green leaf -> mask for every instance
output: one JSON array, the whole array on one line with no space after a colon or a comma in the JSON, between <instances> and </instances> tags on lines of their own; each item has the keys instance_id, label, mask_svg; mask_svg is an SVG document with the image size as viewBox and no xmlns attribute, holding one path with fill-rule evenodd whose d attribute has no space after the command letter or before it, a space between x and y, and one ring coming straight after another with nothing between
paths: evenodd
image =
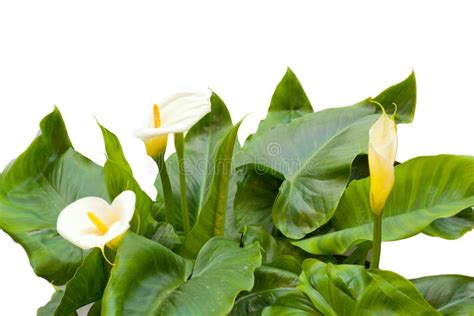
<instances>
[{"instance_id":1,"label":"green leaf","mask_svg":"<svg viewBox=\"0 0 474 316\"><path fill-rule=\"evenodd\" d=\"M307 96L299 80L289 67L284 76L278 85L272 97L268 113L266 118L260 122L259 127L255 135L259 135L273 128L277 125L290 122L295 119L313 112L313 109Z\"/></svg>"},{"instance_id":2,"label":"green leaf","mask_svg":"<svg viewBox=\"0 0 474 316\"><path fill-rule=\"evenodd\" d=\"M474 307L474 278L460 275L440 275L438 276L429 276L411 280L429 303L444 315L448 316L463 315L473 315Z\"/></svg>"},{"instance_id":3,"label":"green leaf","mask_svg":"<svg viewBox=\"0 0 474 316\"><path fill-rule=\"evenodd\" d=\"M187 196L191 226L196 222L197 215L204 204L206 200L207 194L211 185L217 151L217 145L224 138L233 125L227 107L217 94L213 93L211 96L211 111L190 129L185 138L184 159L186 174ZM172 186L174 209L181 210L178 161L176 154L172 154L166 161L168 172ZM181 211L176 211L175 221L178 230L183 231L181 215ZM157 177L155 185L157 189L159 197L163 196L161 181L160 177ZM229 194L228 201L228 213L232 212L232 207L234 194ZM235 191L235 181L230 181L229 193Z\"/></svg>"},{"instance_id":4,"label":"green leaf","mask_svg":"<svg viewBox=\"0 0 474 316\"><path fill-rule=\"evenodd\" d=\"M414 285L407 280L393 272L374 269L366 270L363 266L355 265L339 265L327 264L314 259L307 259L303 265L303 272L300 277L299 289L303 291L310 299L316 308L323 314L328 316L347 315L441 315L427 303Z\"/></svg>"},{"instance_id":5,"label":"green leaf","mask_svg":"<svg viewBox=\"0 0 474 316\"><path fill-rule=\"evenodd\" d=\"M255 281L253 289L251 291L242 293L237 299L230 315L234 316L247 315L260 315L263 309L267 306L271 305L280 297L299 290L294 289L298 282L298 274L293 273L285 270L267 266L262 266L255 271Z\"/></svg>"},{"instance_id":6,"label":"green leaf","mask_svg":"<svg viewBox=\"0 0 474 316\"><path fill-rule=\"evenodd\" d=\"M187 235L179 249L179 253L184 256L190 258L194 258L205 243L211 238L215 236L224 236L226 223L226 215L228 207L229 185L232 172L232 160L237 134L241 121L228 131L226 135L217 146L217 152L214 160L213 177L206 199L200 210L198 218L190 233Z\"/></svg>"},{"instance_id":7,"label":"green leaf","mask_svg":"<svg viewBox=\"0 0 474 316\"><path fill-rule=\"evenodd\" d=\"M350 178L352 161L359 155L367 153L368 131L380 114L376 114L380 109L367 99L352 106L330 109L306 115L287 124L278 126L260 135L252 137L245 145L236 158L236 166L254 165L258 169L274 175L282 175L285 179L279 190L279 194L273 206L273 223L287 237L298 239L320 227L330 220ZM410 76L406 80L383 92L376 98L384 101L384 106L389 107L393 101L401 104L403 109L415 106L415 89L414 77Z\"/></svg>"},{"instance_id":8,"label":"green leaf","mask_svg":"<svg viewBox=\"0 0 474 316\"><path fill-rule=\"evenodd\" d=\"M243 230L242 239L242 245L250 245L256 242L260 243L262 254L264 264L270 264L282 256L289 256L293 257L297 263L302 263L308 254L302 251L298 248L290 244L286 238L282 237L278 238L273 236L264 229L262 226L250 225ZM301 270L301 265L295 273L299 274ZM294 271L290 269L289 271Z\"/></svg>"},{"instance_id":9,"label":"green leaf","mask_svg":"<svg viewBox=\"0 0 474 316\"><path fill-rule=\"evenodd\" d=\"M63 239L56 231L56 223L59 213L69 204L83 197L90 196L96 196L109 200L102 168L78 153L72 148L60 111L56 109L41 121L39 134L26 151L22 154L5 169L0 179L0 227L25 249L36 274L55 284L63 284L73 276L82 259L82 250Z\"/></svg>"},{"instance_id":10,"label":"green leaf","mask_svg":"<svg viewBox=\"0 0 474 316\"><path fill-rule=\"evenodd\" d=\"M383 211L383 220L382 237L384 241L400 240L412 236L421 232L436 219L451 217L470 206L474 205L474 157L466 156L441 155L429 157L419 157L401 164L395 167L395 184ZM343 197L333 218L333 224L336 231L328 234L294 242L293 244L313 254L334 253L341 254L358 244L368 240L372 240L372 217L369 200L370 178L352 181Z\"/></svg>"},{"instance_id":11,"label":"green leaf","mask_svg":"<svg viewBox=\"0 0 474 316\"><path fill-rule=\"evenodd\" d=\"M236 221L236 225L239 231L243 230L245 226L254 225L260 225L265 227L270 231L272 228L272 215L271 211L275 200L278 194L279 187L281 186L283 180L272 175L257 171L251 166L245 166L238 170L239 177L234 204Z\"/></svg>"},{"instance_id":12,"label":"green leaf","mask_svg":"<svg viewBox=\"0 0 474 316\"><path fill-rule=\"evenodd\" d=\"M394 85L388 88L381 94L374 98L374 100L390 108L390 104L394 103L397 105L397 109L395 117L396 121L404 123L409 123L413 121L415 113L416 107L416 94L417 90L416 85L416 79L413 71L403 82ZM377 110L381 111L380 109Z\"/></svg>"},{"instance_id":13,"label":"green leaf","mask_svg":"<svg viewBox=\"0 0 474 316\"><path fill-rule=\"evenodd\" d=\"M296 289L278 298L275 303L271 306L265 308L262 314L264 316L315 316L322 315L313 305L311 301L304 293Z\"/></svg>"},{"instance_id":14,"label":"green leaf","mask_svg":"<svg viewBox=\"0 0 474 316\"><path fill-rule=\"evenodd\" d=\"M470 207L451 217L447 218L443 218L437 219L431 223L428 227L423 230L423 233L431 236L440 237L452 240L460 238L465 234L470 231L474 228L474 208Z\"/></svg>"},{"instance_id":15,"label":"green leaf","mask_svg":"<svg viewBox=\"0 0 474 316\"><path fill-rule=\"evenodd\" d=\"M158 242L164 246L170 249L173 249L180 244L181 244L181 239L176 233L172 225L166 222L162 222L160 223L159 223L155 233L153 236L152 240Z\"/></svg>"},{"instance_id":16,"label":"green leaf","mask_svg":"<svg viewBox=\"0 0 474 316\"><path fill-rule=\"evenodd\" d=\"M272 224L271 211L274 202L283 179L274 175L265 173L265 169L260 169L255 165L251 165L239 169L238 185L234 203L236 222L236 226L240 232L246 225L261 225L271 229ZM260 122L257 132L249 137L246 144L251 143L252 139L256 138L278 125L290 123L293 120L313 112L312 107L301 84L293 72L288 68L286 73L277 87L272 97L271 103L266 118Z\"/></svg>"},{"instance_id":17,"label":"green leaf","mask_svg":"<svg viewBox=\"0 0 474 316\"><path fill-rule=\"evenodd\" d=\"M151 237L155 231L157 223L154 218L159 216L155 211L154 203L150 198L140 187L136 180L134 179L132 171L126 159L119 141L115 134L114 134L99 124L104 140L107 157L107 161L105 164L104 169L107 187L110 197L113 199L124 191L129 190L133 191L136 195L136 203L135 212L131 222L131 230L141 235Z\"/></svg>"},{"instance_id":18,"label":"green leaf","mask_svg":"<svg viewBox=\"0 0 474 316\"><path fill-rule=\"evenodd\" d=\"M129 232L124 238L118 250L114 267L102 301L102 314L110 315L224 315L230 312L235 298L240 291L251 289L254 279L254 269L260 265L261 259L257 244L241 248L235 242L219 237L214 238L204 245L197 258L193 270L191 261L177 255L158 243L146 239Z\"/></svg>"},{"instance_id":19,"label":"green leaf","mask_svg":"<svg viewBox=\"0 0 474 316\"><path fill-rule=\"evenodd\" d=\"M82 263L77 270L74 276L66 283L65 288L54 293L50 302L46 305L38 310L38 315L55 316L69 315L73 313L79 308L93 302L99 300L102 296L107 281L105 268L100 250L96 248L90 251L85 255Z\"/></svg>"}]
</instances>

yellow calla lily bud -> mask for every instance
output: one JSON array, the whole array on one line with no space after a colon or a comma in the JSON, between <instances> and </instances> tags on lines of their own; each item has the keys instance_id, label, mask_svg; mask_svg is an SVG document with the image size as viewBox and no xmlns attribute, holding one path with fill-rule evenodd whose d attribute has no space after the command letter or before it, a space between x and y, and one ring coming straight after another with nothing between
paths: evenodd
<instances>
[{"instance_id":1,"label":"yellow calla lily bud","mask_svg":"<svg viewBox=\"0 0 474 316\"><path fill-rule=\"evenodd\" d=\"M393 187L394 181L394 164L397 151L398 142L396 125L393 118L388 117L384 111L380 118L373 124L369 132L369 136L368 157L371 183L370 194L370 203L373 214L380 215L384 207L386 201Z\"/></svg>"},{"instance_id":2,"label":"yellow calla lily bud","mask_svg":"<svg viewBox=\"0 0 474 316\"><path fill-rule=\"evenodd\" d=\"M155 159L161 154L164 154L166 150L167 144L168 134L163 134L165 135L160 135L149 138L144 141L146 147L146 151L148 155ZM153 107L153 124L154 128L159 128L161 125L161 120L160 113L158 105L155 104Z\"/></svg>"}]
</instances>

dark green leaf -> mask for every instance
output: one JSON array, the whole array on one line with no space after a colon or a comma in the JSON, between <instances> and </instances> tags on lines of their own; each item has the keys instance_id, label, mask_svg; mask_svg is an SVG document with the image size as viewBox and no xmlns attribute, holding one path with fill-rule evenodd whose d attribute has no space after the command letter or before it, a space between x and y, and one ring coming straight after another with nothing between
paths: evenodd
<instances>
[{"instance_id":1,"label":"dark green leaf","mask_svg":"<svg viewBox=\"0 0 474 316\"><path fill-rule=\"evenodd\" d=\"M214 238L205 244L198 256L193 269L191 261L177 255L158 243L143 238L132 233L128 233L119 247L114 267L102 301L102 312L107 315L224 315L230 312L235 298L240 291L251 289L254 281L253 271L260 265L261 259L257 244L241 248L235 242L219 237Z\"/></svg>"},{"instance_id":2,"label":"dark green leaf","mask_svg":"<svg viewBox=\"0 0 474 316\"><path fill-rule=\"evenodd\" d=\"M441 315L427 303L412 283L400 276L392 272L375 269L366 270L363 266L355 265L340 265L326 264L314 259L308 259L303 264L303 270L298 288L308 296L316 308L326 316L349 315Z\"/></svg>"},{"instance_id":3,"label":"dark green leaf","mask_svg":"<svg viewBox=\"0 0 474 316\"><path fill-rule=\"evenodd\" d=\"M438 276L434 276L424 277L412 280L414 284L430 304L444 315L448 316L467 315L474 315L474 278L460 275L440 275Z\"/></svg>"},{"instance_id":4,"label":"dark green leaf","mask_svg":"<svg viewBox=\"0 0 474 316\"><path fill-rule=\"evenodd\" d=\"M56 109L46 117L40 123L41 132L26 151L22 154L4 170L0 180L0 227L25 248L35 273L55 284L63 284L73 276L82 259L82 251L78 248L62 238L56 231L56 223L58 215L63 208L80 198L88 196L97 196L109 200L107 192L102 168L78 153L72 148L60 111Z\"/></svg>"},{"instance_id":5,"label":"dark green leaf","mask_svg":"<svg viewBox=\"0 0 474 316\"><path fill-rule=\"evenodd\" d=\"M52 299L46 306L42 307L38 310L38 316L52 316L66 316L74 313L79 308L93 302L99 300L102 296L106 283L106 272L100 250L96 248L90 251L85 255L82 263L77 270L74 276L66 283L65 288L54 293Z\"/></svg>"},{"instance_id":6,"label":"dark green leaf","mask_svg":"<svg viewBox=\"0 0 474 316\"><path fill-rule=\"evenodd\" d=\"M129 190L133 191L136 195L136 206L134 216L131 222L131 230L147 237L151 237L155 231L157 224L153 217L158 217L155 211L154 203L142 189L134 178L131 168L126 160L120 143L117 136L99 124L103 135L107 157L107 161L104 168L108 192L111 198L113 199L124 191Z\"/></svg>"},{"instance_id":7,"label":"dark green leaf","mask_svg":"<svg viewBox=\"0 0 474 316\"><path fill-rule=\"evenodd\" d=\"M424 233L431 236L441 237L445 239L449 239L453 240L461 237L465 234L470 231L474 228L474 208L470 207L452 217L444 218L437 219L431 223L428 227L423 230L423 234Z\"/></svg>"},{"instance_id":8,"label":"dark green leaf","mask_svg":"<svg viewBox=\"0 0 474 316\"><path fill-rule=\"evenodd\" d=\"M384 241L398 240L410 237L421 232L436 219L454 216L464 209L474 205L474 157L464 156L441 155L429 157L419 157L398 165L395 169L395 184L383 211L383 223L382 236ZM328 234L294 242L292 243L313 254L334 253L341 254L358 244L372 239L372 217L369 200L370 178L352 181L340 202L332 223L336 231Z\"/></svg>"},{"instance_id":9,"label":"dark green leaf","mask_svg":"<svg viewBox=\"0 0 474 316\"><path fill-rule=\"evenodd\" d=\"M271 211L279 189L283 180L269 174L263 172L259 172L252 166L246 166L238 170L239 177L234 204L237 228L241 231L248 225L260 225L265 227L269 230L272 229L272 215Z\"/></svg>"},{"instance_id":10,"label":"dark green leaf","mask_svg":"<svg viewBox=\"0 0 474 316\"><path fill-rule=\"evenodd\" d=\"M175 247L181 243L181 239L176 233L172 225L168 223L164 222L160 222L162 223L159 223L156 231L152 239L153 240L157 242L170 249L174 249Z\"/></svg>"},{"instance_id":11,"label":"dark green leaf","mask_svg":"<svg viewBox=\"0 0 474 316\"><path fill-rule=\"evenodd\" d=\"M287 124L281 125L249 139L237 157L237 166L253 165L269 174L281 174L285 179L279 190L279 194L273 206L273 223L286 236L292 238L300 238L318 228L330 220L350 178L352 161L359 155L367 153L368 131L380 114L377 114L378 108L369 99L352 106L341 108L330 109L306 115ZM380 94L375 99L382 100L387 108L393 102L404 105L401 107L415 106L415 90L414 77L411 76L404 81Z\"/></svg>"},{"instance_id":12,"label":"dark green leaf","mask_svg":"<svg viewBox=\"0 0 474 316\"><path fill-rule=\"evenodd\" d=\"M191 258L195 257L203 245L211 238L215 236L224 236L226 223L226 215L229 204L228 198L229 194L229 185L232 173L232 159L238 130L242 122L238 122L233 128L228 131L226 135L217 146L217 152L214 159L213 178L207 194L206 200L202 206L197 220L190 233L187 235L179 249L179 253L184 256Z\"/></svg>"},{"instance_id":13,"label":"dark green leaf","mask_svg":"<svg viewBox=\"0 0 474 316\"><path fill-rule=\"evenodd\" d=\"M271 305L280 297L296 291L295 287L298 282L298 274L293 273L285 270L267 266L262 266L255 271L255 281L253 289L249 292L242 293L237 299L230 315L234 316L247 315L260 315L262 310L267 306Z\"/></svg>"}]
</instances>

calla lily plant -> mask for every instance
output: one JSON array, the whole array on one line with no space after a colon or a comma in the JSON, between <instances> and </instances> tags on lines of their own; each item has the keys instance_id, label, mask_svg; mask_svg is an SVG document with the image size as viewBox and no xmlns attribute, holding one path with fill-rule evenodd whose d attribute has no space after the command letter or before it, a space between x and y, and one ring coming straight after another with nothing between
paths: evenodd
<instances>
[{"instance_id":1,"label":"calla lily plant","mask_svg":"<svg viewBox=\"0 0 474 316\"><path fill-rule=\"evenodd\" d=\"M145 144L146 152L158 165L159 171L155 184L157 196L153 199L144 192L135 177L117 136L100 124L107 160L102 167L75 151L60 112L56 109L41 121L40 132L31 145L0 174L0 228L24 248L36 274L54 284L54 293L49 302L37 311L40 316L75 315L78 309L90 305L89 315L239 316L320 315L471 315L474 308L474 277L456 274L454 270L450 274L408 279L394 272L380 269L382 242L400 240L419 234L452 240L469 233L474 226L474 157L466 155L445 155L417 157L395 164L398 143L397 124L413 122L416 106L416 82L414 74L376 95L349 106L315 111L296 75L289 68L272 96L268 113L255 132L241 145L236 138L241 122L234 124L225 104L216 93L189 91L179 92L149 107L146 125L134 133ZM169 133L174 134L175 152L165 156ZM468 249L451 260L469 260L470 253ZM400 259L421 264L426 258L413 257Z\"/></svg>"}]
</instances>

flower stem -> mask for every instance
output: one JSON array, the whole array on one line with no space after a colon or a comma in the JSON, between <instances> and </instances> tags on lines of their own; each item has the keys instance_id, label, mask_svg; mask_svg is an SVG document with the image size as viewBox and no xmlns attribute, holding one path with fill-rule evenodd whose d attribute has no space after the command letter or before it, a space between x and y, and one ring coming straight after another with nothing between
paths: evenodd
<instances>
[{"instance_id":1,"label":"flower stem","mask_svg":"<svg viewBox=\"0 0 474 316\"><path fill-rule=\"evenodd\" d=\"M370 268L373 268L378 269L380 260L381 250L382 224L382 215L380 214L381 215L374 214L373 236L372 256L371 259Z\"/></svg>"},{"instance_id":2,"label":"flower stem","mask_svg":"<svg viewBox=\"0 0 474 316\"><path fill-rule=\"evenodd\" d=\"M172 192L170 180L168 174L164 157L164 153L159 154L156 161L159 169L159 173L161 180L163 190L163 194L165 207L165 213L166 221L175 227L174 214L173 207Z\"/></svg>"},{"instance_id":3,"label":"flower stem","mask_svg":"<svg viewBox=\"0 0 474 316\"><path fill-rule=\"evenodd\" d=\"M186 181L184 161L184 138L183 133L174 133L175 147L178 158L179 171L180 187L181 206L182 212L182 220L184 232L185 235L189 234L190 228L189 210L188 207L186 189Z\"/></svg>"}]
</instances>

